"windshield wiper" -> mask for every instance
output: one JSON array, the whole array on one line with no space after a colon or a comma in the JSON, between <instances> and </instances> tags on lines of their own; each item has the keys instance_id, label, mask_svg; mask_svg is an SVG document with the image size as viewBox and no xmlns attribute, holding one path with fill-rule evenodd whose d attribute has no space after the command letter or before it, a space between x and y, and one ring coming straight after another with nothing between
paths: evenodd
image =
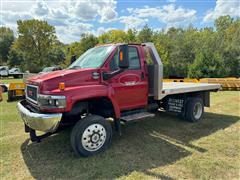
<instances>
[{"instance_id":1,"label":"windshield wiper","mask_svg":"<svg viewBox=\"0 0 240 180\"><path fill-rule=\"evenodd\" d=\"M80 66L75 66L68 68L69 69L80 69L82 67Z\"/></svg>"}]
</instances>

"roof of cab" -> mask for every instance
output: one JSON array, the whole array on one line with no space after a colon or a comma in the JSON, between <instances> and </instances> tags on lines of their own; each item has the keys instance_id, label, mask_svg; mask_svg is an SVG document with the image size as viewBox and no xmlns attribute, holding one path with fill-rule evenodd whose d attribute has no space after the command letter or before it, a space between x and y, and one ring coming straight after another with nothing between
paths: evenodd
<instances>
[{"instance_id":1,"label":"roof of cab","mask_svg":"<svg viewBox=\"0 0 240 180\"><path fill-rule=\"evenodd\" d=\"M131 42L127 43L99 43L94 46L101 46L112 45L116 45L114 46L118 45L122 45L124 44L131 45L143 45L140 43Z\"/></svg>"}]
</instances>

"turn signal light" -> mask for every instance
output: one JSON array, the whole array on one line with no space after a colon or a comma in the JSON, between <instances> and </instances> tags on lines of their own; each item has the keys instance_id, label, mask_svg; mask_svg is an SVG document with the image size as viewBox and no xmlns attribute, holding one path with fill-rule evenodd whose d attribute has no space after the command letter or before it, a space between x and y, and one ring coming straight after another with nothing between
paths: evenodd
<instances>
[{"instance_id":1,"label":"turn signal light","mask_svg":"<svg viewBox=\"0 0 240 180\"><path fill-rule=\"evenodd\" d=\"M66 83L62 82L60 83L59 84L59 89L63 91L65 88L65 84Z\"/></svg>"}]
</instances>

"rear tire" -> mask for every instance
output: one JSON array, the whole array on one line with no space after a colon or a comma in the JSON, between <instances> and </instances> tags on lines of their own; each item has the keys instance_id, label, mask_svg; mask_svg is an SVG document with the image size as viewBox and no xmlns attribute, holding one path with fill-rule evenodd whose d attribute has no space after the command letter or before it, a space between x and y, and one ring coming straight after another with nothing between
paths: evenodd
<instances>
[{"instance_id":1,"label":"rear tire","mask_svg":"<svg viewBox=\"0 0 240 180\"><path fill-rule=\"evenodd\" d=\"M186 119L191 122L199 122L202 118L204 111L204 104L202 99L200 98L190 98L188 101L187 105L186 114Z\"/></svg>"},{"instance_id":2,"label":"rear tire","mask_svg":"<svg viewBox=\"0 0 240 180\"><path fill-rule=\"evenodd\" d=\"M71 144L73 149L77 155L85 157L91 156L101 152L105 151L110 144L112 137L112 128L109 122L104 119L103 117L95 115L90 115L78 121L73 128L71 135Z\"/></svg>"}]
</instances>

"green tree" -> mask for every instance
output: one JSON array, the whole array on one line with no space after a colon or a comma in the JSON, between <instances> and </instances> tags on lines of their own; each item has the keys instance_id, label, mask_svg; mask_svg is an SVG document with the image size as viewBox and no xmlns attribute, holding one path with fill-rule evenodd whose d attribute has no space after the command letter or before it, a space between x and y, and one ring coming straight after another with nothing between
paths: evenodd
<instances>
[{"instance_id":1,"label":"green tree","mask_svg":"<svg viewBox=\"0 0 240 180\"><path fill-rule=\"evenodd\" d=\"M218 52L221 54L226 72L226 76L234 76L239 77L240 75L240 19L233 20L230 16L223 16L216 19L215 24L217 26L216 29L218 29L217 33L217 37L215 41L217 42L218 46Z\"/></svg>"},{"instance_id":2,"label":"green tree","mask_svg":"<svg viewBox=\"0 0 240 180\"><path fill-rule=\"evenodd\" d=\"M14 35L13 31L9 28L5 27L0 27L0 58L1 64L6 63L7 63L8 59L8 55L10 50L10 48L14 40Z\"/></svg>"},{"instance_id":3,"label":"green tree","mask_svg":"<svg viewBox=\"0 0 240 180\"><path fill-rule=\"evenodd\" d=\"M128 29L127 34L126 32L127 40L130 44L132 41L132 43L137 41L136 37L137 33L138 32L134 29Z\"/></svg>"},{"instance_id":4,"label":"green tree","mask_svg":"<svg viewBox=\"0 0 240 180\"><path fill-rule=\"evenodd\" d=\"M149 28L147 24L143 27L143 29L139 31L137 38L139 43L148 42L152 42L152 40L153 32L151 28Z\"/></svg>"},{"instance_id":5,"label":"green tree","mask_svg":"<svg viewBox=\"0 0 240 180\"><path fill-rule=\"evenodd\" d=\"M107 32L102 34L98 37L99 43L103 44L107 43L111 43L110 40L110 36Z\"/></svg>"},{"instance_id":6,"label":"green tree","mask_svg":"<svg viewBox=\"0 0 240 180\"><path fill-rule=\"evenodd\" d=\"M221 16L215 20L214 24L217 30L218 31L222 31L226 30L233 22L235 20L228 15L224 16Z\"/></svg>"},{"instance_id":7,"label":"green tree","mask_svg":"<svg viewBox=\"0 0 240 180\"><path fill-rule=\"evenodd\" d=\"M215 78L219 77L223 77L224 73L224 69L222 60L220 55L210 50L203 50L199 52L198 52L196 56L196 58L193 64L190 65L189 70L189 77L194 78L210 78L215 77Z\"/></svg>"},{"instance_id":8,"label":"green tree","mask_svg":"<svg viewBox=\"0 0 240 180\"><path fill-rule=\"evenodd\" d=\"M30 70L32 72L37 72L41 70L45 66L51 65L55 65L55 63L60 64L64 59L62 55L63 53L60 46L60 44L55 34L55 28L47 23L46 21L42 21L33 19L35 20L27 20L23 21L21 20L17 21L18 27L18 38L14 44L15 51L18 51L18 54L22 54L24 59L22 63L22 67L26 70Z\"/></svg>"},{"instance_id":9,"label":"green tree","mask_svg":"<svg viewBox=\"0 0 240 180\"><path fill-rule=\"evenodd\" d=\"M24 60L23 55L21 51L19 51L13 47L11 47L8 58L9 60L8 64L9 64L10 67L19 66L20 66L22 70L23 68Z\"/></svg>"},{"instance_id":10,"label":"green tree","mask_svg":"<svg viewBox=\"0 0 240 180\"><path fill-rule=\"evenodd\" d=\"M56 47L52 47L51 51L48 54L46 58L49 59L48 61L47 62L46 60L45 66L61 65L66 63L65 62L66 57L64 52L63 49L58 46L54 46ZM50 62L49 60L50 60L51 60Z\"/></svg>"},{"instance_id":11,"label":"green tree","mask_svg":"<svg viewBox=\"0 0 240 180\"><path fill-rule=\"evenodd\" d=\"M98 38L91 34L82 34L80 40L80 42L75 42L73 43L68 46L67 47L67 61L66 65L68 66L70 63L71 58L74 54L75 55L78 57L86 51L91 48L97 45L99 41L98 42Z\"/></svg>"},{"instance_id":12,"label":"green tree","mask_svg":"<svg viewBox=\"0 0 240 180\"><path fill-rule=\"evenodd\" d=\"M171 62L169 60L169 52L167 48L167 44L168 40L164 33L163 32L159 32L155 34L154 41L153 41L155 45L157 52L158 50L158 54L159 54L164 67L163 69L164 71L163 73L164 77L168 77L170 74L170 70Z\"/></svg>"},{"instance_id":13,"label":"green tree","mask_svg":"<svg viewBox=\"0 0 240 180\"><path fill-rule=\"evenodd\" d=\"M82 53L91 48L97 45L95 44L98 44L98 38L91 34L83 34L82 33L80 42L81 48Z\"/></svg>"},{"instance_id":14,"label":"green tree","mask_svg":"<svg viewBox=\"0 0 240 180\"><path fill-rule=\"evenodd\" d=\"M111 30L99 36L99 42L102 43L115 43L128 42L127 34L122 30Z\"/></svg>"},{"instance_id":15,"label":"green tree","mask_svg":"<svg viewBox=\"0 0 240 180\"><path fill-rule=\"evenodd\" d=\"M187 76L187 63L185 55L186 52L184 51L185 47L183 44L185 35L183 30L179 28L171 28L166 32L161 32L157 34L154 35L153 42L156 44L160 43L162 47L164 53L165 55L166 53L165 58L161 58L163 59L164 67L164 69L166 64L166 70L164 70L165 76L166 77L171 76L175 76L182 77ZM163 56L160 51L159 52L161 56Z\"/></svg>"}]
</instances>

